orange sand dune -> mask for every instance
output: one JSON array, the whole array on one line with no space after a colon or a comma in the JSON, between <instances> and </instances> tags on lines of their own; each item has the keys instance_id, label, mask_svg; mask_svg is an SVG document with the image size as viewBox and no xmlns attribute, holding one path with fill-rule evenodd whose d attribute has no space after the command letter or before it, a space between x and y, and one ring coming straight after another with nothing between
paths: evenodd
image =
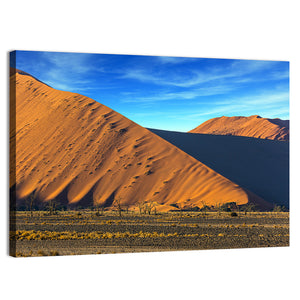
<instances>
[{"instance_id":1,"label":"orange sand dune","mask_svg":"<svg viewBox=\"0 0 300 300\"><path fill-rule=\"evenodd\" d=\"M183 206L199 206L230 202L242 204L252 201L263 207L268 207L268 203L222 176L176 147L149 131L107 107L89 98L78 94L56 90L46 85L24 72L18 71L11 78L11 103L12 111L16 103L16 125L11 127L11 145L16 145L15 154L16 169L11 168L10 185L15 192L16 203L20 204L33 193L37 202L41 203L54 199L62 204L87 206L101 204L112 207L118 198L123 205L134 207L138 202L154 201L169 209L171 204L179 203ZM11 163L14 163L14 153L11 154Z\"/></svg>"},{"instance_id":2,"label":"orange sand dune","mask_svg":"<svg viewBox=\"0 0 300 300\"><path fill-rule=\"evenodd\" d=\"M256 115L248 117L224 117L226 116L211 119L203 123L189 132L192 133L213 134L218 135L230 135L252 137L265 139L278 140L289 141L289 120L273 119L267 119Z\"/></svg>"}]
</instances>

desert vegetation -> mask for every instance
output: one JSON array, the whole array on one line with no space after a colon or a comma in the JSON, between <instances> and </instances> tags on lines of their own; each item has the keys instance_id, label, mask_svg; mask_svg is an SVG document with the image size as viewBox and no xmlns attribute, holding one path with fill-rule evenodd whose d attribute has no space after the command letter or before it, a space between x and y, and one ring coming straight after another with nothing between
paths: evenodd
<instances>
[{"instance_id":1,"label":"desert vegetation","mask_svg":"<svg viewBox=\"0 0 300 300\"><path fill-rule=\"evenodd\" d=\"M16 225L11 227L10 237L11 249L11 255L18 257L67 255L156 251L194 250L201 249L214 249L289 246L289 213L283 207L274 206L274 211L268 212L255 211L255 207L251 206L237 207L232 203L228 205L205 206L197 211L186 210L181 206L169 212L156 212L156 202L140 202L134 210L129 210L118 200L113 210L98 205L94 208L75 210L67 210L59 208L53 211L52 206L43 210L28 210L11 212L11 224Z\"/></svg>"}]
</instances>

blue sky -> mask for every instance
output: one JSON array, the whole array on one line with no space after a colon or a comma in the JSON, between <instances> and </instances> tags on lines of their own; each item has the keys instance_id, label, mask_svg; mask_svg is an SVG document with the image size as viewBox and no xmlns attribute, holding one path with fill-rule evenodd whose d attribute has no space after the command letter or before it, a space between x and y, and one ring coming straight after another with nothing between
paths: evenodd
<instances>
[{"instance_id":1,"label":"blue sky","mask_svg":"<svg viewBox=\"0 0 300 300\"><path fill-rule=\"evenodd\" d=\"M258 115L269 118L289 119L289 63L280 61L245 60L149 56L71 53L25 51L16 51L16 67L32 75L40 80L57 89L79 93L89 97L111 108L144 127L180 131L189 131L210 118L223 116L243 116Z\"/></svg>"}]
</instances>

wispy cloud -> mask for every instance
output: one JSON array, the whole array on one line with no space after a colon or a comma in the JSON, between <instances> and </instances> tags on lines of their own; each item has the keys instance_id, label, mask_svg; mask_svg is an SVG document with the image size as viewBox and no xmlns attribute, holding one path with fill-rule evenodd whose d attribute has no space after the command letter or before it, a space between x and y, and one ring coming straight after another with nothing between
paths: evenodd
<instances>
[{"instance_id":1,"label":"wispy cloud","mask_svg":"<svg viewBox=\"0 0 300 300\"><path fill-rule=\"evenodd\" d=\"M185 57L173 57L163 56L159 56L154 59L158 60L156 61L163 64L181 64L183 63L195 61L196 59L199 60L199 58Z\"/></svg>"},{"instance_id":2,"label":"wispy cloud","mask_svg":"<svg viewBox=\"0 0 300 300\"><path fill-rule=\"evenodd\" d=\"M188 100L197 99L203 97L225 94L233 90L235 87L228 85L220 85L216 86L213 86L187 90L175 92L165 91L161 91L161 92L146 96L141 94L135 93L123 93L124 97L121 101L125 103L147 103L145 102L153 103L162 101L175 100Z\"/></svg>"},{"instance_id":3,"label":"wispy cloud","mask_svg":"<svg viewBox=\"0 0 300 300\"><path fill-rule=\"evenodd\" d=\"M52 64L52 68L63 70L68 71L66 72L80 73L84 73L89 72L93 68L93 64L89 61L90 59L90 54L67 53L44 52L43 55L46 60L50 63Z\"/></svg>"},{"instance_id":4,"label":"wispy cloud","mask_svg":"<svg viewBox=\"0 0 300 300\"><path fill-rule=\"evenodd\" d=\"M123 74L119 76L122 79L134 79L143 82L149 82L157 84L159 84L161 79L156 76L149 74L150 73L142 69L129 69L125 71L124 72Z\"/></svg>"},{"instance_id":5,"label":"wispy cloud","mask_svg":"<svg viewBox=\"0 0 300 300\"><path fill-rule=\"evenodd\" d=\"M126 79L131 79L143 82L159 85L166 86L189 87L218 78L214 74L209 76L206 74L198 72L192 72L188 75L171 74L161 74L160 72L156 73L151 73L147 70L139 69L129 69L124 72L119 78Z\"/></svg>"},{"instance_id":6,"label":"wispy cloud","mask_svg":"<svg viewBox=\"0 0 300 300\"><path fill-rule=\"evenodd\" d=\"M287 79L289 78L289 70L284 70L286 71L274 71L270 74L270 78L274 80L278 80Z\"/></svg>"},{"instance_id":7,"label":"wispy cloud","mask_svg":"<svg viewBox=\"0 0 300 300\"><path fill-rule=\"evenodd\" d=\"M240 60L232 63L228 66L220 68L213 67L206 70L192 69L188 72L172 71L169 70L165 72L139 68L134 68L126 70L121 77L121 78L137 80L141 82L145 82L165 86L172 86L184 88L188 88L198 86L205 83L212 82L221 81L230 79L232 83L244 83L256 80L265 80L265 78L257 76L255 78L249 77L254 73L265 71L273 67L278 62L268 61L254 61ZM180 58L165 57L165 58L160 57L160 59L171 62L180 61ZM285 72L285 73L280 75L285 77L289 74ZM268 79L276 79L275 74ZM280 73L278 71L277 78L279 78Z\"/></svg>"},{"instance_id":8,"label":"wispy cloud","mask_svg":"<svg viewBox=\"0 0 300 300\"><path fill-rule=\"evenodd\" d=\"M92 86L92 82L89 76L88 77L89 73L95 71L99 72L104 71L100 68L95 66L95 62L91 60L91 54L66 53L44 52L42 54L42 59L47 62L47 67L43 73L41 79L48 84L53 87L58 89L70 91L85 91L93 88Z\"/></svg>"},{"instance_id":9,"label":"wispy cloud","mask_svg":"<svg viewBox=\"0 0 300 300\"><path fill-rule=\"evenodd\" d=\"M230 66L229 69L230 74L235 77L237 76L241 76L257 72L264 70L265 71L277 65L277 61L262 61L242 60L236 60L238 61L233 61Z\"/></svg>"},{"instance_id":10,"label":"wispy cloud","mask_svg":"<svg viewBox=\"0 0 300 300\"><path fill-rule=\"evenodd\" d=\"M227 116L234 115L242 115L257 114L258 112L262 113L264 117L275 117L278 115L287 115L289 111L289 93L285 92L281 92L277 93L265 93L256 95L240 97L232 99L225 99L219 102L214 102L211 107L207 106L203 111L201 106L195 106L191 113L186 114L185 118L191 119L195 119L204 116L214 116L223 115Z\"/></svg>"}]
</instances>

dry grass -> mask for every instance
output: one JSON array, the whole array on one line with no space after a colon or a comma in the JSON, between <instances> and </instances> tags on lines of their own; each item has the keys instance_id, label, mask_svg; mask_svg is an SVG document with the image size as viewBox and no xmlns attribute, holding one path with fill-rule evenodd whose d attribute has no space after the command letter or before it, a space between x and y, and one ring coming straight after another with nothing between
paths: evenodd
<instances>
[{"instance_id":1,"label":"dry grass","mask_svg":"<svg viewBox=\"0 0 300 300\"><path fill-rule=\"evenodd\" d=\"M203 249L218 249L277 246L289 246L289 213L253 213L245 215L240 213L238 217L230 217L229 213L224 212L220 215L216 212L210 212L204 217L202 212L178 212L160 213L156 215L140 214L136 212L123 213L120 219L118 212L106 211L100 216L95 216L95 211L87 210L81 210L78 218L78 211L71 211L59 212L55 215L45 215L39 212L34 212L32 217L26 212L17 212L15 217L11 216L16 225L16 230L11 232L10 237L16 244L16 252L14 256L46 256L78 254L95 254L100 251L102 253L123 252L180 250Z\"/></svg>"}]
</instances>

